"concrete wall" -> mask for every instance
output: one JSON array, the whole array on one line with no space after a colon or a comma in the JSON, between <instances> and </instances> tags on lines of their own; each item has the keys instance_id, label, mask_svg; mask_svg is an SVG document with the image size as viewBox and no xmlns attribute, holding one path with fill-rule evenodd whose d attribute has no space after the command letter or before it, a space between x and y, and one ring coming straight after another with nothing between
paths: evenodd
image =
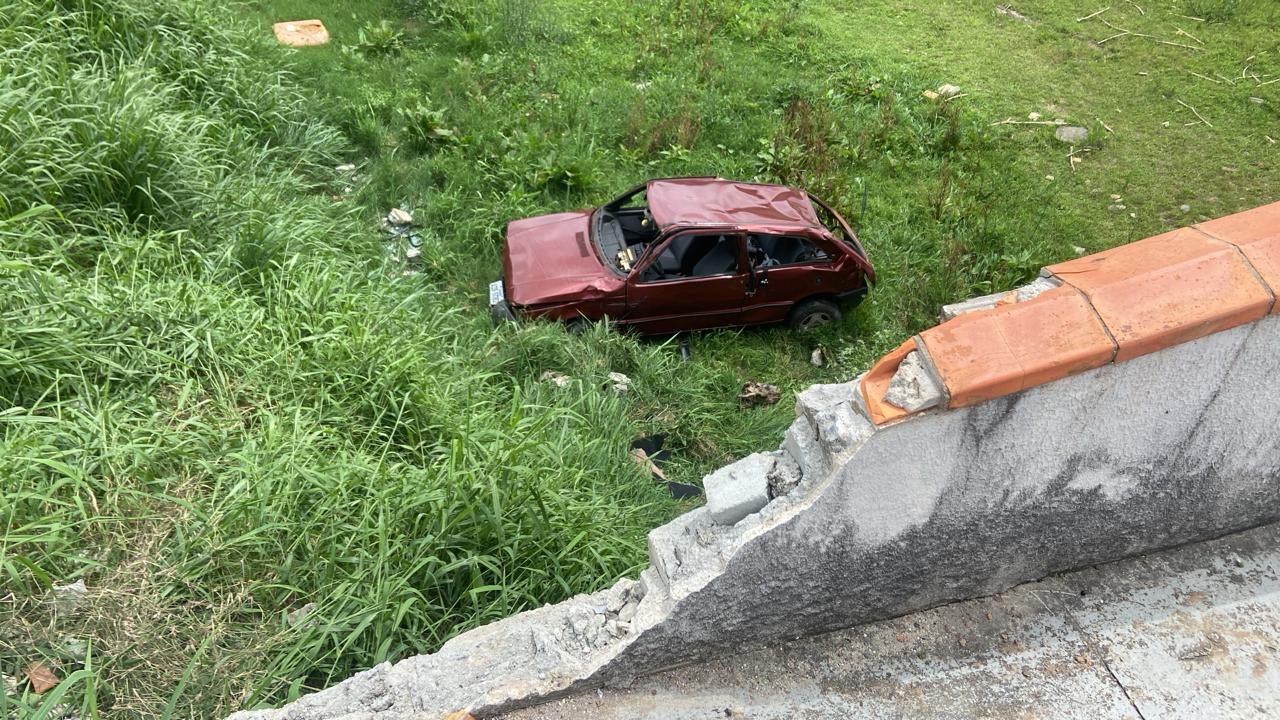
<instances>
[{"instance_id":1,"label":"concrete wall","mask_svg":"<svg viewBox=\"0 0 1280 720\"><path fill-rule=\"evenodd\" d=\"M1280 518L1280 315L1272 314L1224 329L1210 328L1188 342L1184 332L1128 361L1039 377L1042 384L963 406L948 401L889 420L868 409L867 382L812 387L797 398L797 418L778 451L750 456L706 479L733 492L710 492L713 508L699 508L650 533L651 566L638 580L510 618L450 640L438 653L376 668L277 711L240 714L236 718L367 718L436 717L462 709L481 717L746 647L832 630L999 591L1045 575L1224 534ZM944 391L954 400L958 376L942 357ZM877 387L884 388L910 348L903 347Z\"/></svg>"}]
</instances>

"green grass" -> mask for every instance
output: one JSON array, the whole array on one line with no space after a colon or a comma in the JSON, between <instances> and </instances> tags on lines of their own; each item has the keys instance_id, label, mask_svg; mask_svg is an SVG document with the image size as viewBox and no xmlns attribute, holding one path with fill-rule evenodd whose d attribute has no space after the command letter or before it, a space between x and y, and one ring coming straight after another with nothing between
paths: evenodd
<instances>
[{"instance_id":1,"label":"green grass","mask_svg":"<svg viewBox=\"0 0 1280 720\"><path fill-rule=\"evenodd\" d=\"M218 717L239 706L278 702L381 661L432 650L465 628L607 584L645 563L644 532L683 510L628 461L627 441L645 432L668 432L674 478L695 481L714 466L774 443L791 417L790 396L774 407L741 411L735 396L745 380L776 382L789 394L813 382L843 380L934 318L939 304L1027 281L1044 264L1279 198L1280 43L1274 2L1233 0L1122 4L1081 23L1100 4L1033 2L1015 5L1032 24L993 13L993 3L700 2L380 0L364 3L258 0L233 9L202 0L16 0L0 9L0 672L12 675L39 658L68 677L58 700L90 717ZM698 335L688 364L671 345L597 330L573 337L552 326L491 329L482 303L509 219L598 203L650 176L710 174L805 184L854 217L866 187L870 209L858 221L882 283L842 326L808 338L778 328ZM415 276L387 256L376 219L404 203L424 226L425 260ZM271 21L321 17L334 36L331 45L296 52L273 44ZM1074 167L1050 126L992 124L1033 114L1089 126L1092 135ZM54 612L50 586L83 578L90 592L74 612ZM29 694L0 698L0 717L38 717L54 708ZM610 370L631 375L635 390L619 398L604 388ZM943 103L921 94L945 82L961 86L965 96ZM576 378L563 390L537 380L548 369ZM807 362L819 343L834 360L821 369ZM295 626L286 615L311 602L315 611ZM87 658L68 651L67 638L88 640ZM333 169L354 162L355 178Z\"/></svg>"}]
</instances>

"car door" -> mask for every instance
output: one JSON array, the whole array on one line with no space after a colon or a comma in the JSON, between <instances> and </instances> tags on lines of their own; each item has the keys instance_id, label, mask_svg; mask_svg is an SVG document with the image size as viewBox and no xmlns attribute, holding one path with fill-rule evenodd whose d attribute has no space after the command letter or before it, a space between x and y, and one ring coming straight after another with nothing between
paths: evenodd
<instances>
[{"instance_id":1,"label":"car door","mask_svg":"<svg viewBox=\"0 0 1280 720\"><path fill-rule=\"evenodd\" d=\"M657 334L738 325L749 281L745 261L745 235L735 229L700 229L673 234L643 260L628 276L626 291L627 315L620 321L644 333Z\"/></svg>"},{"instance_id":2,"label":"car door","mask_svg":"<svg viewBox=\"0 0 1280 720\"><path fill-rule=\"evenodd\" d=\"M755 279L745 300L741 322L744 325L780 322L785 320L795 303L809 297L828 293L835 294L843 290L836 265L840 255L827 246L823 240L798 233L753 233L746 238Z\"/></svg>"}]
</instances>

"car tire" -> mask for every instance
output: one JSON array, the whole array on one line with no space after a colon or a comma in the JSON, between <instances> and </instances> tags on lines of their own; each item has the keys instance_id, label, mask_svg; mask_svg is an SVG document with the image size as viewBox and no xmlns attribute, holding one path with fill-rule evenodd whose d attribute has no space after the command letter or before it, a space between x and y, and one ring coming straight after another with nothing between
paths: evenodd
<instances>
[{"instance_id":1,"label":"car tire","mask_svg":"<svg viewBox=\"0 0 1280 720\"><path fill-rule=\"evenodd\" d=\"M581 335L589 331L592 326L592 322L582 315L565 321L565 328L568 333L574 335Z\"/></svg>"},{"instance_id":2,"label":"car tire","mask_svg":"<svg viewBox=\"0 0 1280 720\"><path fill-rule=\"evenodd\" d=\"M831 301L822 299L810 299L796 305L788 316L787 323L794 330L805 332L839 323L842 317L839 307Z\"/></svg>"}]
</instances>

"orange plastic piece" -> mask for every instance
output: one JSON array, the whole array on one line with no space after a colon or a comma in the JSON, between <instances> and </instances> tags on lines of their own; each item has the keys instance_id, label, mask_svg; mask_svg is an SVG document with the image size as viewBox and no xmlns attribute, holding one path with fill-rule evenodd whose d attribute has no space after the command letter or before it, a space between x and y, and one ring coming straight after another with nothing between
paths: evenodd
<instances>
[{"instance_id":1,"label":"orange plastic piece","mask_svg":"<svg viewBox=\"0 0 1280 720\"><path fill-rule=\"evenodd\" d=\"M322 21L315 19L305 20L280 22L273 25L273 31L279 42L292 47L305 47L327 44L330 38L327 30Z\"/></svg>"},{"instance_id":2,"label":"orange plastic piece","mask_svg":"<svg viewBox=\"0 0 1280 720\"><path fill-rule=\"evenodd\" d=\"M1116 347L1086 299L1078 290L1058 286L1022 303L1002 304L992 309L963 314L922 333L920 337L934 366L949 392L951 408L963 407L1006 395L1108 364L1115 354Z\"/></svg>"},{"instance_id":3,"label":"orange plastic piece","mask_svg":"<svg viewBox=\"0 0 1280 720\"><path fill-rule=\"evenodd\" d=\"M1266 315L1272 304L1272 296L1235 247L1189 227L1095 254L1047 267L1054 276L1084 292L1118 344L1116 363L1260 319Z\"/></svg>"},{"instance_id":4,"label":"orange plastic piece","mask_svg":"<svg viewBox=\"0 0 1280 720\"><path fill-rule=\"evenodd\" d=\"M882 357L865 375L861 384L861 388L871 420L875 425L879 426L907 416L908 412L883 400L892 379L906 355L917 349L915 338L908 340L894 350Z\"/></svg>"},{"instance_id":5,"label":"orange plastic piece","mask_svg":"<svg viewBox=\"0 0 1280 720\"><path fill-rule=\"evenodd\" d=\"M1235 245L1247 258L1274 296L1280 295L1280 201L1269 205L1217 219L1195 226L1199 230L1216 238ZM1272 303L1272 313L1280 314L1280 303Z\"/></svg>"}]
</instances>

